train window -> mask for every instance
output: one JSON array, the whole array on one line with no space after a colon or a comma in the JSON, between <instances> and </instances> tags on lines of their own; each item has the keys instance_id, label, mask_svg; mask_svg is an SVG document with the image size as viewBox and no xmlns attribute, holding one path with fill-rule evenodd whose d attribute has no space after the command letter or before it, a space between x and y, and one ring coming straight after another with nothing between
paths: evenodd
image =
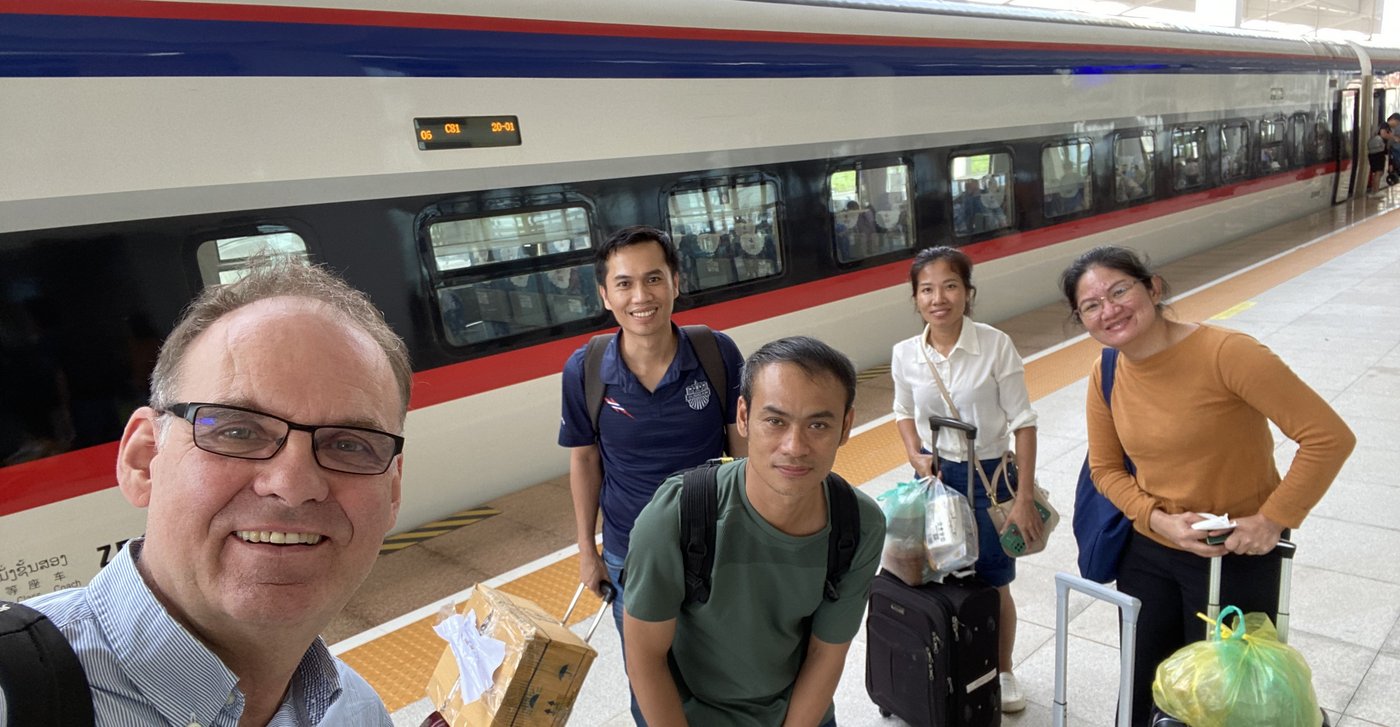
<instances>
[{"instance_id":1,"label":"train window","mask_svg":"<svg viewBox=\"0 0 1400 727\"><path fill-rule=\"evenodd\" d=\"M284 257L307 263L309 255L305 241L299 234L285 228L260 227L261 232L257 234L209 240L202 242L197 249L196 258L204 286L237 282L247 275L249 259L257 256Z\"/></svg>"},{"instance_id":2,"label":"train window","mask_svg":"<svg viewBox=\"0 0 1400 727\"><path fill-rule=\"evenodd\" d=\"M849 262L892 251L912 248L913 234L909 219L908 205L912 195L908 165L894 165L835 171L829 178L830 196L829 200L837 258L842 262Z\"/></svg>"},{"instance_id":3,"label":"train window","mask_svg":"<svg viewBox=\"0 0 1400 727\"><path fill-rule=\"evenodd\" d=\"M1286 168L1288 162L1286 157L1285 136L1287 123L1282 115L1273 118L1260 120L1259 128L1260 150L1259 154L1260 164L1260 172L1265 173L1275 172Z\"/></svg>"},{"instance_id":4,"label":"train window","mask_svg":"<svg viewBox=\"0 0 1400 727\"><path fill-rule=\"evenodd\" d=\"M1044 212L1047 217L1064 216L1089 209L1093 202L1092 167L1092 146L1088 141L1078 140L1070 143L1045 147L1042 151L1041 167L1044 190Z\"/></svg>"},{"instance_id":5,"label":"train window","mask_svg":"<svg viewBox=\"0 0 1400 727\"><path fill-rule=\"evenodd\" d=\"M1014 218L1010 189L1012 158L1006 152L952 157L950 161L951 192L955 235L963 236L974 235L1010 227L1010 220Z\"/></svg>"},{"instance_id":6,"label":"train window","mask_svg":"<svg viewBox=\"0 0 1400 727\"><path fill-rule=\"evenodd\" d=\"M1248 154L1249 128L1246 122L1224 124L1220 130L1220 174L1222 181L1232 181L1246 176L1248 172Z\"/></svg>"},{"instance_id":7,"label":"train window","mask_svg":"<svg viewBox=\"0 0 1400 727\"><path fill-rule=\"evenodd\" d=\"M563 254L592 247L591 226L587 210L579 205L561 208L541 209L505 214L435 222L429 225L428 231L436 268L440 272L455 270L506 261Z\"/></svg>"},{"instance_id":8,"label":"train window","mask_svg":"<svg viewBox=\"0 0 1400 727\"><path fill-rule=\"evenodd\" d=\"M593 265L588 263L463 284L442 286L436 291L444 336L451 345L462 346L542 328L591 318L602 312Z\"/></svg>"},{"instance_id":9,"label":"train window","mask_svg":"<svg viewBox=\"0 0 1400 727\"><path fill-rule=\"evenodd\" d=\"M777 220L778 191L775 183L767 181L744 181L727 179L699 188L673 190L668 195L669 228L681 257L681 292L690 293L776 275L782 270L781 245Z\"/></svg>"},{"instance_id":10,"label":"train window","mask_svg":"<svg viewBox=\"0 0 1400 727\"><path fill-rule=\"evenodd\" d=\"M1203 182L1201 167L1206 148L1206 130L1202 127L1173 129L1171 137L1173 166L1173 184L1175 189L1180 190L1198 186Z\"/></svg>"},{"instance_id":11,"label":"train window","mask_svg":"<svg viewBox=\"0 0 1400 727\"><path fill-rule=\"evenodd\" d=\"M1148 198L1155 194L1155 138L1152 131L1139 132L1141 133L1121 134L1115 139L1114 152L1115 199L1119 202L1124 202Z\"/></svg>"},{"instance_id":12,"label":"train window","mask_svg":"<svg viewBox=\"0 0 1400 727\"><path fill-rule=\"evenodd\" d=\"M1330 161L1333 157L1332 133L1327 114L1321 112L1312 125L1308 144L1309 158L1315 162Z\"/></svg>"},{"instance_id":13,"label":"train window","mask_svg":"<svg viewBox=\"0 0 1400 727\"><path fill-rule=\"evenodd\" d=\"M1308 134L1310 126L1308 114L1299 112L1292 115L1290 122L1289 142L1290 148L1290 158L1293 166L1297 167L1306 164L1308 160Z\"/></svg>"}]
</instances>

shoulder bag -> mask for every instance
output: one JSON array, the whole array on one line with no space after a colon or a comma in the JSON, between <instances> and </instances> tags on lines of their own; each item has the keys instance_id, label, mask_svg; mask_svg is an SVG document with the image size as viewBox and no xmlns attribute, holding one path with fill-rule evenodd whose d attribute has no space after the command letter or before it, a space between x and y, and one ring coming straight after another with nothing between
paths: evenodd
<instances>
[{"instance_id":1,"label":"shoulder bag","mask_svg":"<svg viewBox=\"0 0 1400 727\"><path fill-rule=\"evenodd\" d=\"M1121 556L1133 529L1131 521L1109 500L1100 493L1093 483L1087 454L1076 486L1075 503L1072 526L1078 546L1078 564L1082 577L1101 583L1116 581ZM1118 350L1105 347L1101 359L1101 381L1103 398L1111 410L1111 393L1113 388ZM1125 469L1131 474L1136 475L1135 466L1125 453L1123 460Z\"/></svg>"},{"instance_id":2,"label":"shoulder bag","mask_svg":"<svg viewBox=\"0 0 1400 727\"><path fill-rule=\"evenodd\" d=\"M1018 488L1018 479L1012 452L1003 452L997 468L990 479L973 451L974 462L968 463L970 470L975 469L987 493L989 502L988 514L996 530L1001 534L1000 541L1004 552L1012 558L1037 553L1046 547L1049 537L1059 522L1059 513L1050 502L1048 492L1037 483L1033 484L1033 505L1044 524L1041 538L1033 543L1027 543L1018 531L1006 531L1006 526ZM925 338L919 341L919 349L953 417L963 420L935 366L927 354ZM998 501L996 484L1004 481L1013 497ZM936 458L937 442L930 442Z\"/></svg>"}]
</instances>

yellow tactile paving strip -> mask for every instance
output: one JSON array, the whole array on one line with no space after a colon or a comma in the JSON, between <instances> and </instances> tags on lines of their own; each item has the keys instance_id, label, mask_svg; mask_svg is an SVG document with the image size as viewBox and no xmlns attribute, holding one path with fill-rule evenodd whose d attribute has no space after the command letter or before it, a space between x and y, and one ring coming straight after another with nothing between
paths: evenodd
<instances>
[{"instance_id":1,"label":"yellow tactile paving strip","mask_svg":"<svg viewBox=\"0 0 1400 727\"><path fill-rule=\"evenodd\" d=\"M1362 222L1305 248L1296 250L1215 286L1172 303L1177 319L1189 321L1222 318L1242 310L1249 299L1400 226L1400 215L1384 215ZM428 679L445 646L432 631L433 616L417 621L340 655L376 688L390 712L423 698ZM838 453L835 469L852 483L862 483L879 476L906 460L894 422L888 422L855 436ZM1056 351L1027 364L1026 376L1033 401L1087 376L1101 346L1089 339ZM573 556L499 586L501 590L533 600L550 612L561 616L577 585L577 556ZM569 623L576 623L595 614L601 602L587 593Z\"/></svg>"}]
</instances>

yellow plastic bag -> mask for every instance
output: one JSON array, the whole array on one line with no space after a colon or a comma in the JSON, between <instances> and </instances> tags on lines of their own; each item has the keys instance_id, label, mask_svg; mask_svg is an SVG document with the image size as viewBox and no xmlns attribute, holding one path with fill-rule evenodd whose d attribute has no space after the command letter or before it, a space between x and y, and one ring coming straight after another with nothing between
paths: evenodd
<instances>
[{"instance_id":1,"label":"yellow plastic bag","mask_svg":"<svg viewBox=\"0 0 1400 727\"><path fill-rule=\"evenodd\" d=\"M1297 650L1279 640L1272 621L1263 613L1242 614L1238 607L1230 606L1223 611L1206 639L1183 647L1159 665L1153 685L1154 700L1161 710L1194 727L1321 727L1322 717L1312 685L1310 668ZM1236 615L1236 627L1231 629L1223 625L1230 614Z\"/></svg>"}]
</instances>

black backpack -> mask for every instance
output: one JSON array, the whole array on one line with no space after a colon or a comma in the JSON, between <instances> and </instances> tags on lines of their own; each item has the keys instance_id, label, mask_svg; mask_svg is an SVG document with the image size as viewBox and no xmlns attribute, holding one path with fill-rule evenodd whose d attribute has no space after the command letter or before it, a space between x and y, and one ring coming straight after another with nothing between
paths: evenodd
<instances>
[{"instance_id":1,"label":"black backpack","mask_svg":"<svg viewBox=\"0 0 1400 727\"><path fill-rule=\"evenodd\" d=\"M718 396L721 418L727 426L726 404L728 396L727 370L713 331L704 325L688 325L682 327L689 339L705 374ZM599 435L598 424L604 397L605 385L601 379L601 363L607 347L615 337L615 333L594 335L586 345L583 368L583 376L586 406L590 414L595 441Z\"/></svg>"},{"instance_id":2,"label":"black backpack","mask_svg":"<svg viewBox=\"0 0 1400 727\"><path fill-rule=\"evenodd\" d=\"M92 694L83 668L66 637L44 614L22 604L0 601L0 690L4 693L5 711L8 725L55 725L63 727L89 727L96 724Z\"/></svg>"},{"instance_id":3,"label":"black backpack","mask_svg":"<svg viewBox=\"0 0 1400 727\"><path fill-rule=\"evenodd\" d=\"M685 603L706 603L710 595L717 529L718 483L717 472L719 464L712 462L683 472L682 476L681 523L681 543L685 568ZM843 478L832 471L826 479L830 506L827 569L823 592L826 600L834 601L838 599L840 578L850 569L860 538L860 516L858 503L854 490Z\"/></svg>"}]
</instances>

